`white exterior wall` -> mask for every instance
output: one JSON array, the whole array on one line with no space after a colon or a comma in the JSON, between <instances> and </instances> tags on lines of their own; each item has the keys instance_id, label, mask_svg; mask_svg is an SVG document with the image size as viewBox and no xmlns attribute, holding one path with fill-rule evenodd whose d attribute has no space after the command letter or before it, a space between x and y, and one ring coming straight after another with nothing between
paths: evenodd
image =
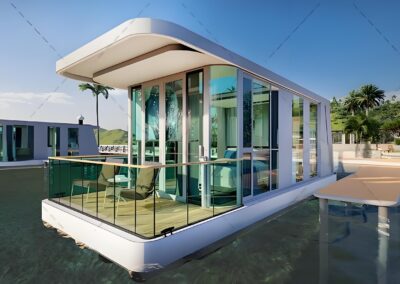
<instances>
[{"instance_id":1,"label":"white exterior wall","mask_svg":"<svg viewBox=\"0 0 400 284\"><path fill-rule=\"evenodd\" d=\"M279 98L278 106L279 110L278 117L279 121L278 122L279 126L278 135L278 144L279 148L278 159L278 169L279 188L284 188L289 187L292 183L292 119L292 101L293 95L285 90L279 90L278 98Z\"/></svg>"},{"instance_id":2,"label":"white exterior wall","mask_svg":"<svg viewBox=\"0 0 400 284\"><path fill-rule=\"evenodd\" d=\"M332 139L330 121L330 107L329 103L320 103L318 113L318 145L319 149L318 156L319 175L323 177L333 173L333 160L332 143Z\"/></svg>"}]
</instances>

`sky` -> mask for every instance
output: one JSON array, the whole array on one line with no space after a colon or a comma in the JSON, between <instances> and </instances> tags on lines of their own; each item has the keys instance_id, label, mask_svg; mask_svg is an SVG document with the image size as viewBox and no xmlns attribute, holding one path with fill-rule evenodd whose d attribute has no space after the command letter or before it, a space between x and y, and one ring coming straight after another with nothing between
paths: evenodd
<instances>
[{"instance_id":1,"label":"sky","mask_svg":"<svg viewBox=\"0 0 400 284\"><path fill-rule=\"evenodd\" d=\"M177 23L307 88L328 99L345 96L350 91L368 83L375 84L390 95L400 94L400 16L400 1L348 1L344 0L320 1L316 0L230 1L207 0L197 1L164 1L160 0L128 1L58 1L0 0L0 119L10 119L65 122L75 123L77 115L83 114L86 123L95 124L95 100L89 92L81 92L78 88L79 82L56 75L55 66L57 60L125 21L139 16L163 19ZM108 100L100 98L100 126L107 129L127 129L127 91L115 89Z\"/></svg>"}]
</instances>

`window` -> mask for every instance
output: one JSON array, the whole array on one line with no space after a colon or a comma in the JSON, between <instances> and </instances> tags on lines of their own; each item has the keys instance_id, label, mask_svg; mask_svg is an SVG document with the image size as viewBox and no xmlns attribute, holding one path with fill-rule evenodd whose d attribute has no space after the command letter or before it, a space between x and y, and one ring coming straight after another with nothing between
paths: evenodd
<instances>
[{"instance_id":1,"label":"window","mask_svg":"<svg viewBox=\"0 0 400 284\"><path fill-rule=\"evenodd\" d=\"M211 133L211 159L224 158L236 158L237 142L237 68L229 66L211 66L210 69L210 109L211 125L210 129Z\"/></svg>"},{"instance_id":2,"label":"window","mask_svg":"<svg viewBox=\"0 0 400 284\"><path fill-rule=\"evenodd\" d=\"M132 88L131 93L131 113L132 119L131 123L132 131L132 164L141 164L142 135L141 131L142 129L142 93L140 87L135 87L137 88Z\"/></svg>"},{"instance_id":3,"label":"window","mask_svg":"<svg viewBox=\"0 0 400 284\"><path fill-rule=\"evenodd\" d=\"M51 151L50 155L53 156L59 156L60 154L59 150L60 148L60 128L58 127L50 127L49 125L47 135L48 144L48 147L51 147Z\"/></svg>"},{"instance_id":4,"label":"window","mask_svg":"<svg viewBox=\"0 0 400 284\"><path fill-rule=\"evenodd\" d=\"M267 149L270 145L270 85L264 82L257 80L253 80L252 89L252 101L253 123L252 130L253 149L256 150Z\"/></svg>"},{"instance_id":5,"label":"window","mask_svg":"<svg viewBox=\"0 0 400 284\"><path fill-rule=\"evenodd\" d=\"M303 180L303 99L297 96L293 96L292 107L292 181L298 182Z\"/></svg>"},{"instance_id":6,"label":"window","mask_svg":"<svg viewBox=\"0 0 400 284\"><path fill-rule=\"evenodd\" d=\"M166 136L165 155L165 164L175 164L182 163L182 110L182 80L177 80L175 81L167 82L165 85L165 99L166 119L165 138ZM182 175L183 177L182 167L165 168L165 191L168 193L180 196L182 195Z\"/></svg>"},{"instance_id":7,"label":"window","mask_svg":"<svg viewBox=\"0 0 400 284\"><path fill-rule=\"evenodd\" d=\"M158 162L159 160L159 85L144 88L145 110L145 161L149 161Z\"/></svg>"},{"instance_id":8,"label":"window","mask_svg":"<svg viewBox=\"0 0 400 284\"><path fill-rule=\"evenodd\" d=\"M77 149L79 149L79 129L77 128L68 128L68 148L72 150Z\"/></svg>"},{"instance_id":9,"label":"window","mask_svg":"<svg viewBox=\"0 0 400 284\"><path fill-rule=\"evenodd\" d=\"M252 80L248 78L244 78L243 81L243 147L246 148L252 147Z\"/></svg>"},{"instance_id":10,"label":"window","mask_svg":"<svg viewBox=\"0 0 400 284\"><path fill-rule=\"evenodd\" d=\"M310 142L309 140L310 150L310 158L309 162L310 166L310 177L318 176L316 175L318 174L317 167L317 159L318 155L317 150L318 137L317 132L317 113L318 105L313 103L310 103L310 117L309 130L309 134Z\"/></svg>"},{"instance_id":11,"label":"window","mask_svg":"<svg viewBox=\"0 0 400 284\"><path fill-rule=\"evenodd\" d=\"M3 127L4 126L0 125L0 162L4 160L3 144Z\"/></svg>"}]
</instances>

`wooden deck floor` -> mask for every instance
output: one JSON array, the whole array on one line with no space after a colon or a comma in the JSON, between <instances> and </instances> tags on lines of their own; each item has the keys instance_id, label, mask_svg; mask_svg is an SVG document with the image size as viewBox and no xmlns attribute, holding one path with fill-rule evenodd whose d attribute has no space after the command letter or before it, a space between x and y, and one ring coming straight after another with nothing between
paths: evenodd
<instances>
[{"instance_id":1,"label":"wooden deck floor","mask_svg":"<svg viewBox=\"0 0 400 284\"><path fill-rule=\"evenodd\" d=\"M155 199L155 212L154 209L154 201L153 197L136 201L136 209L134 200L115 202L113 198L105 197L104 192L98 192L98 203L96 203L96 193L69 196L60 198L60 202L65 204L85 213L99 218L128 230L146 237L152 237L159 234L164 229L172 226L176 228L185 226L189 223L193 223L230 210L236 206L216 206L213 208L203 208L199 205L183 203L168 199L157 197ZM155 213L155 230L154 227L154 211Z\"/></svg>"}]
</instances>

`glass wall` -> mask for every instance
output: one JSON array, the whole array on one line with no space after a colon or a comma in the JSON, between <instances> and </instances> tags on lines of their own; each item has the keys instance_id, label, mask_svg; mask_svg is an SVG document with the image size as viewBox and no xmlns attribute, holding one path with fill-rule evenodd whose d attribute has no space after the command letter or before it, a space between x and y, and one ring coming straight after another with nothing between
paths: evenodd
<instances>
[{"instance_id":1,"label":"glass wall","mask_svg":"<svg viewBox=\"0 0 400 284\"><path fill-rule=\"evenodd\" d=\"M3 127L4 126L0 125L0 162L3 161L4 161L4 157L3 144L4 146L3 139Z\"/></svg>"},{"instance_id":2,"label":"glass wall","mask_svg":"<svg viewBox=\"0 0 400 284\"><path fill-rule=\"evenodd\" d=\"M172 81L165 84L165 98L166 120L166 124L165 135L166 139L165 150L165 164L175 164L182 163L182 110L182 80L175 80L177 81ZM175 167L165 168L165 191L171 194L178 195L182 195L182 168Z\"/></svg>"},{"instance_id":3,"label":"glass wall","mask_svg":"<svg viewBox=\"0 0 400 284\"><path fill-rule=\"evenodd\" d=\"M244 148L248 148L252 147L252 80L249 78L244 77L246 78L243 78L243 127L242 125L243 131L243 146Z\"/></svg>"},{"instance_id":4,"label":"glass wall","mask_svg":"<svg viewBox=\"0 0 400 284\"><path fill-rule=\"evenodd\" d=\"M317 176L318 172L317 165L317 156L318 158L317 149L317 136L318 138L317 131L317 115L318 105L313 103L310 103L310 114L309 131L309 135L310 141L309 139L310 155L310 162L309 160L310 166L310 177L312 177Z\"/></svg>"},{"instance_id":5,"label":"glass wall","mask_svg":"<svg viewBox=\"0 0 400 284\"><path fill-rule=\"evenodd\" d=\"M159 85L144 88L145 110L145 161L149 161L158 162L159 160Z\"/></svg>"},{"instance_id":6,"label":"glass wall","mask_svg":"<svg viewBox=\"0 0 400 284\"><path fill-rule=\"evenodd\" d=\"M202 144L202 135L203 127L202 129L203 107L203 70L192 72L187 74L187 90L186 92L187 96L186 100L187 114L187 125L188 133L187 140L188 153L187 162L198 162L200 157L199 154L199 148ZM200 168L197 164L187 168L187 175L188 195L195 196L199 194L199 188Z\"/></svg>"},{"instance_id":7,"label":"glass wall","mask_svg":"<svg viewBox=\"0 0 400 284\"><path fill-rule=\"evenodd\" d=\"M269 148L270 144L270 85L264 82L257 80L253 80L252 89L253 123L252 131L253 143L253 150L260 150Z\"/></svg>"},{"instance_id":8,"label":"glass wall","mask_svg":"<svg viewBox=\"0 0 400 284\"><path fill-rule=\"evenodd\" d=\"M292 108L292 181L298 182L303 180L303 99L297 96L293 95Z\"/></svg>"},{"instance_id":9,"label":"glass wall","mask_svg":"<svg viewBox=\"0 0 400 284\"><path fill-rule=\"evenodd\" d=\"M142 96L141 87L136 87L132 88L131 95L131 112L132 120L131 124L132 130L132 164L141 164L141 160L142 138Z\"/></svg>"},{"instance_id":10,"label":"glass wall","mask_svg":"<svg viewBox=\"0 0 400 284\"><path fill-rule=\"evenodd\" d=\"M270 104L271 103L270 113L270 118L271 124L270 122L271 150L271 186L272 190L278 189L279 185L278 181L279 171L279 161L278 163L279 155L278 133L279 125L279 119L278 115L279 111L279 88L271 84Z\"/></svg>"},{"instance_id":11,"label":"glass wall","mask_svg":"<svg viewBox=\"0 0 400 284\"><path fill-rule=\"evenodd\" d=\"M211 123L210 127L211 135L210 147L211 151L210 155L211 159L224 158L236 158L237 144L237 68L229 66L210 66L210 111Z\"/></svg>"}]
</instances>

